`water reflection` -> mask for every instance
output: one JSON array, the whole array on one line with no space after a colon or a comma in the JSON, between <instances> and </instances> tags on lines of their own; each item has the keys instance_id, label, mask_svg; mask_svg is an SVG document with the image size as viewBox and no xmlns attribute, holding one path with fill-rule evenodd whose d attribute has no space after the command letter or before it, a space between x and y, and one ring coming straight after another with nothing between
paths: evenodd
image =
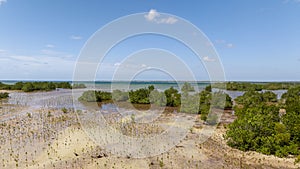
<instances>
[{"instance_id":1,"label":"water reflection","mask_svg":"<svg viewBox=\"0 0 300 169\"><path fill-rule=\"evenodd\" d=\"M123 106L117 105L113 103L107 103L101 104L89 103L83 104L77 100L84 91L82 90L73 90L72 94L72 90L62 89L64 90L45 92L38 92L30 93L18 92L10 93L10 98L2 103L14 105L27 106L34 108L74 108L75 104L77 110L86 110L91 108L99 110L100 109L102 113L115 113L119 112L123 108L122 112L126 112L126 114L130 114L135 113L130 111L125 111L127 108L127 106ZM214 92L218 91L222 91L226 93L233 99L238 98L236 97L241 96L246 92L242 91L230 91L219 89L213 89ZM273 90L270 91L276 94L278 99L282 98L280 97L288 90ZM149 105L145 105L142 109L146 110ZM268 90L264 90L260 92L265 92Z\"/></svg>"},{"instance_id":2,"label":"water reflection","mask_svg":"<svg viewBox=\"0 0 300 169\"><path fill-rule=\"evenodd\" d=\"M212 89L214 93L215 92L221 91L229 95L233 100L240 96L241 96L246 92L244 91L231 91L220 89ZM261 92L259 93L263 92L270 91L277 95L277 99L281 99L281 97L283 94L287 92L287 90L263 90L258 92Z\"/></svg>"}]
</instances>

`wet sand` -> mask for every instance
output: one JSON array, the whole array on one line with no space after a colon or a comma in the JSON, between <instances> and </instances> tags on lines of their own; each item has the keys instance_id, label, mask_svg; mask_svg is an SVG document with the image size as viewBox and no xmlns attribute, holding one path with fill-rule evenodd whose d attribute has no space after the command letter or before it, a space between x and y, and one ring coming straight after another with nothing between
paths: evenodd
<instances>
[{"instance_id":1,"label":"wet sand","mask_svg":"<svg viewBox=\"0 0 300 169\"><path fill-rule=\"evenodd\" d=\"M278 158L273 156L269 156L254 152L243 152L227 146L223 136L226 131L225 125L233 121L234 117L228 110L222 118L221 124L214 130L213 135L203 142L203 132L206 126L203 121L199 120L199 116L194 114L170 113L164 113L156 120L158 125L165 126L172 125L169 120L176 117L188 119L192 126L183 140L168 151L152 157L138 159L130 157L119 157L97 144L88 136L83 127L79 122L76 113L81 114L86 113L69 108L67 113L63 113L61 108L54 108L50 106L33 107L29 105L20 105L5 104L0 105L2 116L0 116L0 152L5 155L0 157L0 167L3 168L103 168L148 168L152 169L161 168L173 168L177 169L186 168L269 168L299 168L300 164L294 164L294 158ZM128 129L122 132L128 136L137 136ZM60 103L68 99L55 99ZM57 103L39 102L42 103L61 105ZM160 130L153 130L148 133L152 134ZM132 125L129 118L128 124ZM138 117L142 119L145 115ZM42 93L48 95L50 93Z\"/></svg>"}]
</instances>

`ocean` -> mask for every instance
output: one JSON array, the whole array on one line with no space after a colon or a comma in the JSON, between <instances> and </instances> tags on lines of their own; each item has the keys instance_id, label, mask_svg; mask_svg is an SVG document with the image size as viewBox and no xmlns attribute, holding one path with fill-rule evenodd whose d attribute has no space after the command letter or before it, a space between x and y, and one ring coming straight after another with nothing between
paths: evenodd
<instances>
[{"instance_id":1,"label":"ocean","mask_svg":"<svg viewBox=\"0 0 300 169\"><path fill-rule=\"evenodd\" d=\"M171 87L175 88L175 89L179 90L185 82L183 81L175 82L177 81L130 81L132 82L126 81L118 81L114 82L106 81L100 81L90 82L86 81L78 82L67 81L67 82L80 84L80 83L84 84L88 87L86 88L101 90L106 91L110 91L115 89L124 90L122 91L135 90L141 88L145 88L151 85L152 85L157 89L160 91L163 91ZM189 83L194 87L196 91L200 91L210 84L210 82L204 81L198 82L187 82ZM14 84L19 81L1 81L2 83L7 84ZM26 82L34 82L32 81L23 81ZM61 81L54 81L57 82L63 82Z\"/></svg>"}]
</instances>

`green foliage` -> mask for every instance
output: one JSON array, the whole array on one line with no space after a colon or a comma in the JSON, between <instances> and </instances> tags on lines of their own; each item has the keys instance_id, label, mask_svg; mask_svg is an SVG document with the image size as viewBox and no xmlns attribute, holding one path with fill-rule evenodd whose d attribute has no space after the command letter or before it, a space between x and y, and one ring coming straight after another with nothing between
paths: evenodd
<instances>
[{"instance_id":1,"label":"green foliage","mask_svg":"<svg viewBox=\"0 0 300 169\"><path fill-rule=\"evenodd\" d=\"M210 113L207 117L206 121L208 123L206 124L213 125L214 125L218 123L218 119L219 119L217 114Z\"/></svg>"},{"instance_id":2,"label":"green foliage","mask_svg":"<svg viewBox=\"0 0 300 169\"><path fill-rule=\"evenodd\" d=\"M165 105L172 107L176 107L180 105L181 103L181 96L178 92L178 90L177 90L172 87L164 91L167 101L167 104Z\"/></svg>"},{"instance_id":3,"label":"green foliage","mask_svg":"<svg viewBox=\"0 0 300 169\"><path fill-rule=\"evenodd\" d=\"M230 96L222 92L211 93L211 87L208 87L200 93L190 94L186 91L180 94L177 90L171 87L163 92L154 89L154 86L150 86L147 88L143 88L135 90L132 90L128 92L124 92L119 90L115 90L111 93L107 92L95 91L87 91L83 93L79 100L89 102L100 102L104 100L124 101L128 101L135 104L153 104L159 106L180 107L180 112L191 113L197 113L201 114L201 120L207 120L207 116L212 105L216 108L232 108L232 102Z\"/></svg>"},{"instance_id":4,"label":"green foliage","mask_svg":"<svg viewBox=\"0 0 300 169\"><path fill-rule=\"evenodd\" d=\"M62 110L62 112L66 114L67 112L68 114L68 108L67 110L64 106L61 110Z\"/></svg>"},{"instance_id":5,"label":"green foliage","mask_svg":"<svg viewBox=\"0 0 300 169\"><path fill-rule=\"evenodd\" d=\"M135 114L131 114L131 122L134 123L136 122L135 118Z\"/></svg>"},{"instance_id":6,"label":"green foliage","mask_svg":"<svg viewBox=\"0 0 300 169\"><path fill-rule=\"evenodd\" d=\"M86 85L84 84L76 84L76 83L72 85L72 88L75 89L79 89L86 88Z\"/></svg>"},{"instance_id":7,"label":"green foliage","mask_svg":"<svg viewBox=\"0 0 300 169\"><path fill-rule=\"evenodd\" d=\"M160 160L159 163L159 165L161 168L164 167L164 164L162 160Z\"/></svg>"},{"instance_id":8,"label":"green foliage","mask_svg":"<svg viewBox=\"0 0 300 169\"><path fill-rule=\"evenodd\" d=\"M150 94L150 103L155 105L158 106L166 106L166 102L167 102L166 98L163 92L159 92L158 90L153 90Z\"/></svg>"},{"instance_id":9,"label":"green foliage","mask_svg":"<svg viewBox=\"0 0 300 169\"><path fill-rule=\"evenodd\" d=\"M210 91L206 90L205 90L201 92L200 91L199 106L199 112L201 115L201 119L205 121L207 120L207 116L209 113L210 107L211 95Z\"/></svg>"},{"instance_id":10,"label":"green foliage","mask_svg":"<svg viewBox=\"0 0 300 169\"><path fill-rule=\"evenodd\" d=\"M181 91L186 92L191 92L195 91L194 87L189 83L185 82L182 87L181 90Z\"/></svg>"},{"instance_id":11,"label":"green foliage","mask_svg":"<svg viewBox=\"0 0 300 169\"><path fill-rule=\"evenodd\" d=\"M199 112L201 115L201 120L207 121L205 120L207 120L207 116L208 116L210 110L210 106L208 105L203 105L201 106L200 104Z\"/></svg>"},{"instance_id":12,"label":"green foliage","mask_svg":"<svg viewBox=\"0 0 300 169\"><path fill-rule=\"evenodd\" d=\"M9 93L5 92L4 93L0 93L0 99L8 98L9 97Z\"/></svg>"},{"instance_id":13,"label":"green foliage","mask_svg":"<svg viewBox=\"0 0 300 169\"><path fill-rule=\"evenodd\" d=\"M300 112L296 112L292 111L293 112L287 112L282 118L282 123L286 125L287 129L291 135L292 140L300 146L300 114L299 114ZM300 104L299 101L298 104Z\"/></svg>"},{"instance_id":14,"label":"green foliage","mask_svg":"<svg viewBox=\"0 0 300 169\"><path fill-rule=\"evenodd\" d=\"M206 86L204 90L208 92L211 92L212 91L212 87L213 86L210 85Z\"/></svg>"},{"instance_id":15,"label":"green foliage","mask_svg":"<svg viewBox=\"0 0 300 169\"><path fill-rule=\"evenodd\" d=\"M194 95L190 95L186 92L184 92L181 96L181 107L180 111L186 113L199 113L199 95L195 94Z\"/></svg>"},{"instance_id":16,"label":"green foliage","mask_svg":"<svg viewBox=\"0 0 300 169\"><path fill-rule=\"evenodd\" d=\"M110 92L99 91L95 91L89 90L90 91L86 91L81 95L83 96L79 97L79 101L94 102L99 102L109 100L113 99L112 98L112 96Z\"/></svg>"},{"instance_id":17,"label":"green foliage","mask_svg":"<svg viewBox=\"0 0 300 169\"><path fill-rule=\"evenodd\" d=\"M300 112L300 96L299 98L300 92L300 87L294 87L296 88L292 88L287 91L289 92L287 92L282 95L282 98L285 102L287 112L288 111L293 111Z\"/></svg>"},{"instance_id":18,"label":"green foliage","mask_svg":"<svg viewBox=\"0 0 300 169\"><path fill-rule=\"evenodd\" d=\"M220 88L225 89L225 85L227 90L238 91L248 91L252 90L252 91L271 90L277 90L288 89L292 87L298 86L300 85L299 83L295 84L296 83L280 82L264 83L260 83L242 82L227 82L225 84L223 83L214 84L216 88Z\"/></svg>"},{"instance_id":19,"label":"green foliage","mask_svg":"<svg viewBox=\"0 0 300 169\"><path fill-rule=\"evenodd\" d=\"M280 118L279 115L279 107L275 104L269 104L277 101L276 96L270 92L260 93L252 91L247 92L242 96L236 99L237 103L242 105L242 107L235 107L235 111L237 116L236 120L228 126L229 130L226 132L227 144L244 151L252 150L250 151L257 151L269 155L273 154L279 157L285 157L290 154L295 155L299 155L300 139L300 115L298 110L299 100L299 92L295 89L290 89L284 97L287 101L285 106L287 107L287 113Z\"/></svg>"},{"instance_id":20,"label":"green foliage","mask_svg":"<svg viewBox=\"0 0 300 169\"><path fill-rule=\"evenodd\" d=\"M263 92L262 95L261 93L263 101L266 102L277 102L277 95L274 93L270 91L265 91L267 92Z\"/></svg>"},{"instance_id":21,"label":"green foliage","mask_svg":"<svg viewBox=\"0 0 300 169\"><path fill-rule=\"evenodd\" d=\"M82 94L83 95L79 97L79 101L94 102L98 101L97 100L96 96L95 91L89 90L90 91L86 91Z\"/></svg>"},{"instance_id":22,"label":"green foliage","mask_svg":"<svg viewBox=\"0 0 300 169\"><path fill-rule=\"evenodd\" d=\"M299 163L300 161L300 155L298 155L295 160L295 163Z\"/></svg>"},{"instance_id":23,"label":"green foliage","mask_svg":"<svg viewBox=\"0 0 300 169\"><path fill-rule=\"evenodd\" d=\"M22 82L16 82L18 83L14 83L16 84L12 86L12 89L17 90L22 90L22 89L24 85L24 83Z\"/></svg>"},{"instance_id":24,"label":"green foliage","mask_svg":"<svg viewBox=\"0 0 300 169\"><path fill-rule=\"evenodd\" d=\"M98 102L107 101L112 99L112 94L110 92L100 91L96 91L96 97Z\"/></svg>"},{"instance_id":25,"label":"green foliage","mask_svg":"<svg viewBox=\"0 0 300 169\"><path fill-rule=\"evenodd\" d=\"M129 93L127 92L123 92L120 90L114 90L112 93L112 97L114 101L119 101L117 102L122 101L127 101L129 98Z\"/></svg>"},{"instance_id":26,"label":"green foliage","mask_svg":"<svg viewBox=\"0 0 300 169\"><path fill-rule=\"evenodd\" d=\"M52 115L50 111L48 111L47 116L48 117L52 117Z\"/></svg>"},{"instance_id":27,"label":"green foliage","mask_svg":"<svg viewBox=\"0 0 300 169\"><path fill-rule=\"evenodd\" d=\"M275 82L271 83L267 83L263 85L263 89L268 90L277 90L288 89L295 86L295 85L299 85L299 84L284 82Z\"/></svg>"},{"instance_id":28,"label":"green foliage","mask_svg":"<svg viewBox=\"0 0 300 169\"><path fill-rule=\"evenodd\" d=\"M261 152L265 154L274 154L275 136L276 133L274 129L275 127L275 123L279 123L278 112L279 110L274 106L268 109L264 106L259 106L257 107L245 108L241 111L244 113L236 113L238 117L234 122L229 125L229 130L227 131L228 145L239 149L245 151L251 150L255 150Z\"/></svg>"},{"instance_id":29,"label":"green foliage","mask_svg":"<svg viewBox=\"0 0 300 169\"><path fill-rule=\"evenodd\" d=\"M231 109L233 104L232 101L231 97L227 94L223 92L216 92L212 93L210 92L211 88L210 86L209 86L199 94L200 98L199 105L199 112L201 115L201 119L205 121L206 121L210 110L210 108L227 109ZM215 119L215 117L210 117L213 119Z\"/></svg>"},{"instance_id":30,"label":"green foliage","mask_svg":"<svg viewBox=\"0 0 300 169\"><path fill-rule=\"evenodd\" d=\"M254 91L248 91L243 94L243 95L236 98L235 100L237 104L240 104L246 107L255 107L255 106L260 104L263 103L277 102L277 95L272 92L268 91L261 93Z\"/></svg>"},{"instance_id":31,"label":"green foliage","mask_svg":"<svg viewBox=\"0 0 300 169\"><path fill-rule=\"evenodd\" d=\"M10 90L9 85L5 84L4 85L1 81L0 84L0 90Z\"/></svg>"},{"instance_id":32,"label":"green foliage","mask_svg":"<svg viewBox=\"0 0 300 169\"><path fill-rule=\"evenodd\" d=\"M155 89L154 85L150 85L149 87L148 85L148 89L150 92L154 90Z\"/></svg>"},{"instance_id":33,"label":"green foliage","mask_svg":"<svg viewBox=\"0 0 300 169\"><path fill-rule=\"evenodd\" d=\"M30 92L34 91L34 87L32 83L30 81L29 83L25 83L21 89L22 91L26 92Z\"/></svg>"},{"instance_id":34,"label":"green foliage","mask_svg":"<svg viewBox=\"0 0 300 169\"><path fill-rule=\"evenodd\" d=\"M56 85L54 86L57 88L71 89L72 88L71 84L68 82L57 82L55 83L51 82L50 81L50 86L51 84L52 83L52 86Z\"/></svg>"},{"instance_id":35,"label":"green foliage","mask_svg":"<svg viewBox=\"0 0 300 169\"><path fill-rule=\"evenodd\" d=\"M150 94L150 90L145 88L141 88L143 89L134 90L136 91L131 90L129 93L129 99L131 103L140 104L150 104L149 96Z\"/></svg>"},{"instance_id":36,"label":"green foliage","mask_svg":"<svg viewBox=\"0 0 300 169\"><path fill-rule=\"evenodd\" d=\"M32 114L28 112L27 115L28 118L32 118Z\"/></svg>"},{"instance_id":37,"label":"green foliage","mask_svg":"<svg viewBox=\"0 0 300 169\"><path fill-rule=\"evenodd\" d=\"M21 90L25 92L42 91L49 91L57 89L55 88L60 88L71 89L71 86L69 82L18 82L13 85L4 84L0 82L0 89L7 90Z\"/></svg>"},{"instance_id":38,"label":"green foliage","mask_svg":"<svg viewBox=\"0 0 300 169\"><path fill-rule=\"evenodd\" d=\"M224 93L224 92L218 91L220 92L215 92L212 94L211 101L211 106L214 108L218 108L231 109L232 107L232 102L231 97L227 94Z\"/></svg>"},{"instance_id":39,"label":"green foliage","mask_svg":"<svg viewBox=\"0 0 300 169\"><path fill-rule=\"evenodd\" d=\"M222 88L226 86L227 91L228 90L237 91L247 91L249 90L260 91L264 88L263 87L261 84L257 84L245 82L227 82L225 85L220 83L221 84L215 84L215 87L220 88Z\"/></svg>"}]
</instances>

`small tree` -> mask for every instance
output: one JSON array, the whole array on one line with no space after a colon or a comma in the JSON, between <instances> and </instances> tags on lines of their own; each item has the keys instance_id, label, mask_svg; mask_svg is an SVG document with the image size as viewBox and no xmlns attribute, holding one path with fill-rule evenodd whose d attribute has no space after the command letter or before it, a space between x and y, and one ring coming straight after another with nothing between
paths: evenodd
<instances>
[{"instance_id":1,"label":"small tree","mask_svg":"<svg viewBox=\"0 0 300 169\"><path fill-rule=\"evenodd\" d=\"M196 90L194 88L190 83L185 82L182 87L181 90L181 91L185 92L184 91L188 92L192 92Z\"/></svg>"},{"instance_id":2,"label":"small tree","mask_svg":"<svg viewBox=\"0 0 300 169\"><path fill-rule=\"evenodd\" d=\"M61 110L62 110L62 112L66 114L67 112L68 114L68 108L67 110L64 106Z\"/></svg>"}]
</instances>

